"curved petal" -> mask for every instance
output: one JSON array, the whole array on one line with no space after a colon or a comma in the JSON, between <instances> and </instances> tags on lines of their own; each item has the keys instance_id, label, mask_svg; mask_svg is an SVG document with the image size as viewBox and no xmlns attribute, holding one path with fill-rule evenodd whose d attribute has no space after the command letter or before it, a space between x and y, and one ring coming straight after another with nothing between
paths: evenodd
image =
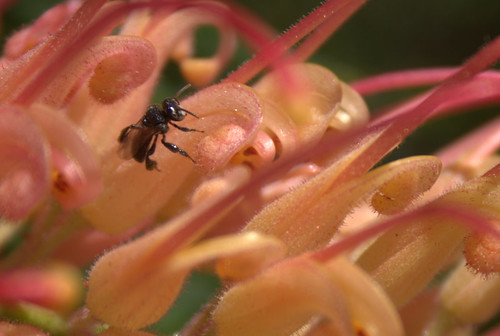
<instances>
[{"instance_id":1,"label":"curved petal","mask_svg":"<svg viewBox=\"0 0 500 336\"><path fill-rule=\"evenodd\" d=\"M89 86L90 96L101 103L110 104L125 96L133 89L144 83L151 75L156 65L156 52L154 48L148 41L138 37L108 36L102 38L84 50L67 66L68 70L64 72L64 76L59 76L46 87L41 96L41 101L53 107L59 107L68 102L77 90L90 75Z\"/></svg>"},{"instance_id":2,"label":"curved petal","mask_svg":"<svg viewBox=\"0 0 500 336\"><path fill-rule=\"evenodd\" d=\"M296 79L300 79L301 86L293 91L293 94L283 87L276 73L274 72L264 77L253 86L260 96L271 101L278 106L282 113L287 114L293 121L302 143L306 143L316 140L322 136L338 109L342 98L342 91L340 82L336 76L328 69L315 64L296 64L287 69Z\"/></svg>"},{"instance_id":3,"label":"curved petal","mask_svg":"<svg viewBox=\"0 0 500 336\"><path fill-rule=\"evenodd\" d=\"M264 235L257 232L249 232L233 235L227 235L219 238L215 238L202 242L191 248L181 252L173 257L172 262L179 268L195 267L200 264L214 259L218 259L216 266L217 273L221 278L234 280L238 280L251 277L267 266L283 258L286 254L286 249L283 243L274 237Z\"/></svg>"},{"instance_id":4,"label":"curved petal","mask_svg":"<svg viewBox=\"0 0 500 336\"><path fill-rule=\"evenodd\" d=\"M470 324L484 323L490 319L496 314L500 308L500 275L496 274L485 277L481 274L474 274L466 264L462 262L453 272L443 285L440 295L440 301L442 306L450 313L461 321Z\"/></svg>"},{"instance_id":5,"label":"curved petal","mask_svg":"<svg viewBox=\"0 0 500 336\"><path fill-rule=\"evenodd\" d=\"M203 116L203 127L214 130L203 138L197 146L198 157L197 161L204 169L209 170L219 169L226 165L235 153L255 135L263 117L263 113L260 99L250 87L236 83L229 83L212 86L183 101L184 107Z\"/></svg>"},{"instance_id":6,"label":"curved petal","mask_svg":"<svg viewBox=\"0 0 500 336\"><path fill-rule=\"evenodd\" d=\"M189 273L189 269L173 270L168 265L169 258L166 254L163 260L157 258L153 259L149 256L172 232L172 225L168 228L161 228L161 233L157 230L143 237L109 252L99 259L93 267L88 280L88 289L86 304L92 315L111 325L131 329L138 329L153 323L161 317L174 301L181 289L185 279Z\"/></svg>"},{"instance_id":7,"label":"curved petal","mask_svg":"<svg viewBox=\"0 0 500 336\"><path fill-rule=\"evenodd\" d=\"M48 191L49 185L49 174L50 166L48 158L49 152L45 141L36 125L29 117L26 111L18 107L6 105L0 107L0 158L0 212L2 216L11 220L20 220L26 217Z\"/></svg>"},{"instance_id":8,"label":"curved petal","mask_svg":"<svg viewBox=\"0 0 500 336\"><path fill-rule=\"evenodd\" d=\"M316 176L288 193L265 208L247 225L246 229L260 231L277 236L287 244L290 253L294 254L323 246L328 243L343 221L345 217L362 198L372 195L376 191L381 192L381 196L386 203L381 202L388 212L390 207L395 211L400 210L414 199L416 195L432 185L438 176L440 169L440 162L434 157L416 157L403 160L381 167L358 179L345 183L342 179L344 174L354 168L353 163L357 158L366 154L378 137L366 138L359 142L356 147L335 162ZM415 191L397 195L398 187L405 183L409 183L405 190L411 185ZM383 197L384 189L392 189L394 198L388 200ZM406 175L413 178L403 183L400 176ZM395 179L398 181L388 182Z\"/></svg>"},{"instance_id":9,"label":"curved petal","mask_svg":"<svg viewBox=\"0 0 500 336\"><path fill-rule=\"evenodd\" d=\"M345 298L351 318L355 323L357 334L378 336L391 335L391 336L404 335L403 327L397 311L394 305L382 288L366 273L357 266L342 257L326 262L325 266L331 273L332 280L341 288Z\"/></svg>"},{"instance_id":10,"label":"curved petal","mask_svg":"<svg viewBox=\"0 0 500 336\"><path fill-rule=\"evenodd\" d=\"M323 317L329 320L331 334L338 335L352 335L351 326L345 304L345 300L339 289L331 280L327 272L319 265L304 258L285 261L266 270L255 277L231 287L222 297L215 310L213 316L216 327L217 335L238 335L242 336L265 335L275 336L282 335L289 335L306 325L315 317Z\"/></svg>"},{"instance_id":11,"label":"curved petal","mask_svg":"<svg viewBox=\"0 0 500 336\"><path fill-rule=\"evenodd\" d=\"M181 69L194 84L208 85L218 74L230 57L235 47L235 29L239 30L244 37L253 38L259 37L259 43L263 45L271 40L271 34L267 32L268 26L252 17L248 12L238 11L234 4L230 7L223 3L213 2L200 2L189 8L178 10L173 13L160 13L153 17L150 24L141 34L156 46L161 64L170 56L180 60ZM215 26L220 33L219 45L214 57L209 59L191 58L192 47L186 47L186 42L191 42L194 30L203 25ZM175 50L180 45L182 52ZM262 32L264 26L266 33ZM179 56L185 56L181 60ZM166 36L165 32L169 32Z\"/></svg>"},{"instance_id":12,"label":"curved petal","mask_svg":"<svg viewBox=\"0 0 500 336\"><path fill-rule=\"evenodd\" d=\"M103 167L104 185L103 191L95 201L82 209L83 215L96 227L105 232L118 233L154 215L167 204L170 198L183 193L180 189L189 174L202 173L222 168L231 158L234 153L254 135L262 119L261 105L253 90L243 85L231 83L213 86L203 90L182 102L182 106L200 116L200 121L194 118L186 119L183 126L203 131L186 134L173 130L166 135L166 140L175 144L193 156L197 163L196 165L184 157L170 152L159 143L154 158L158 163L161 173L146 170L143 164L123 160L115 156L109 159ZM195 167L200 169L193 173Z\"/></svg>"},{"instance_id":13,"label":"curved petal","mask_svg":"<svg viewBox=\"0 0 500 336\"><path fill-rule=\"evenodd\" d=\"M418 213L400 221L398 227L391 228L378 237L375 242L366 249L357 261L387 292L397 306L401 306L407 302L426 286L449 259L452 254L462 243L470 229L475 229L477 234L486 235L491 234L488 229L495 231L497 240L500 234L491 227L491 222L483 220L485 215L487 220L499 215L498 198L499 189L498 178L485 176L468 181L420 209ZM451 209L446 212L442 211L439 207ZM469 209L471 216L462 211ZM419 272L415 273L416 268Z\"/></svg>"},{"instance_id":14,"label":"curved petal","mask_svg":"<svg viewBox=\"0 0 500 336\"><path fill-rule=\"evenodd\" d=\"M194 57L191 55L185 55L186 57L176 59L180 62L180 67L184 77L189 82L196 86L202 87L213 83L227 64L236 49L237 41L235 31L223 23L222 20L215 18L211 18L206 12L200 15L197 15L202 21L197 24L209 23L213 24L218 28L219 34L219 42L216 53L213 57L207 58ZM197 16L192 14L189 17L195 17Z\"/></svg>"},{"instance_id":15,"label":"curved petal","mask_svg":"<svg viewBox=\"0 0 500 336\"><path fill-rule=\"evenodd\" d=\"M92 150L82 138L75 126L62 114L52 109L45 106L38 105L30 109L30 115L37 123L52 147L52 157L53 167L55 171L54 179L53 192L54 196L63 207L67 209L73 209L81 206L87 203L96 197L102 189L102 183L97 159Z\"/></svg>"},{"instance_id":16,"label":"curved petal","mask_svg":"<svg viewBox=\"0 0 500 336\"><path fill-rule=\"evenodd\" d=\"M433 186L439 176L441 169L441 162L437 158L430 156L417 156L396 161L383 166L383 168L376 169L379 171L384 170L387 175L392 175L388 181L380 185L376 194L372 196L371 203L372 207L379 213L387 215L398 213L405 209L411 202ZM374 178L373 173L368 173L366 177L362 177L361 180L373 181Z\"/></svg>"},{"instance_id":17,"label":"curved petal","mask_svg":"<svg viewBox=\"0 0 500 336\"><path fill-rule=\"evenodd\" d=\"M48 87L54 75L60 74L61 64L57 61L61 59L60 51L63 51L75 41L82 30L92 19L106 1L104 0L84 1L72 17L53 34L48 36L44 41L28 51L4 68L0 77L0 86L2 89L0 92L0 102L8 101L13 99L24 104L33 102L39 97L39 93ZM55 72L48 73L44 71L46 67L58 67ZM81 49L74 49L73 52L77 52ZM66 59L70 62L70 57Z\"/></svg>"},{"instance_id":18,"label":"curved petal","mask_svg":"<svg viewBox=\"0 0 500 336\"><path fill-rule=\"evenodd\" d=\"M134 241L119 247L100 258L91 271L89 279L89 289L86 302L93 315L112 325L132 329L138 329L157 321L169 308L179 293L186 278L193 268L214 259L235 256L232 262L254 260L254 271L280 258L284 253L280 242L272 238L267 238L255 233L222 238L190 246L200 230L205 230L220 213L205 214L201 219L203 205L166 224ZM232 265L227 263L221 269L230 270L229 274L246 276ZM267 251L268 258L262 260L262 250ZM191 225L201 225L203 228L192 229ZM252 255L252 251L257 252L257 259ZM151 296L152 291L155 295Z\"/></svg>"}]
</instances>

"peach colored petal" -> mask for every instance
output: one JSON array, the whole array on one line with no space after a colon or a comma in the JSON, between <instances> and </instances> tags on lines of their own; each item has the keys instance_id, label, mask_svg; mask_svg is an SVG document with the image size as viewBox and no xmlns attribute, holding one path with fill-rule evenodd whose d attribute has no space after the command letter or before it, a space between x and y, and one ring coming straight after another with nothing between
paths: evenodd
<instances>
[{"instance_id":1,"label":"peach colored petal","mask_svg":"<svg viewBox=\"0 0 500 336\"><path fill-rule=\"evenodd\" d=\"M266 270L255 277L231 287L222 297L215 310L213 316L216 326L217 335L244 335L270 335L274 336L289 335L306 325L315 317L327 318L333 335L351 335L352 331L345 304L345 299L335 284L331 281L327 272L319 265L304 258L288 260Z\"/></svg>"},{"instance_id":2,"label":"peach colored petal","mask_svg":"<svg viewBox=\"0 0 500 336\"><path fill-rule=\"evenodd\" d=\"M4 105L0 110L0 150L1 154L0 167L0 212L3 217L12 220L23 220L47 193L49 186L49 173L50 165L48 161L49 152L47 145L35 123L29 117L26 111L18 107Z\"/></svg>"},{"instance_id":3,"label":"peach colored petal","mask_svg":"<svg viewBox=\"0 0 500 336\"><path fill-rule=\"evenodd\" d=\"M140 34L153 43L158 53L158 57L162 65L173 52L177 60L180 61L181 70L184 71L188 79L194 80L192 84L199 85L207 85L211 83L226 64L235 49L235 33L231 26L216 12L219 6L223 13L228 9L226 5L220 3L212 2L206 8L202 5L198 8L194 7L181 9L167 15L160 12L158 16L163 15L163 20L154 19L146 30ZM174 51L178 45L184 43L184 39L191 41L192 33L196 28L203 25L210 25L214 27L219 31L220 39L216 53L213 58L203 60L194 58L188 54L185 59L179 60L179 53L174 53ZM191 53L192 49L188 48L187 52Z\"/></svg>"},{"instance_id":4,"label":"peach colored petal","mask_svg":"<svg viewBox=\"0 0 500 336\"><path fill-rule=\"evenodd\" d=\"M218 258L216 266L217 273L222 279L240 280L252 276L271 264L276 262L284 257L286 253L286 248L283 243L274 237L266 236L257 232L248 232L234 235L227 235L220 238L215 238L199 244L190 249L176 255L173 259L172 263L187 262L192 263L192 267L212 259ZM199 260L195 260L198 253Z\"/></svg>"},{"instance_id":5,"label":"peach colored petal","mask_svg":"<svg viewBox=\"0 0 500 336\"><path fill-rule=\"evenodd\" d=\"M229 168L224 170L223 176L213 178L200 184L193 193L191 197L191 206L195 206L204 201L209 200L225 192L233 190L249 180L250 176L250 169L247 167L242 165Z\"/></svg>"},{"instance_id":6,"label":"peach colored petal","mask_svg":"<svg viewBox=\"0 0 500 336\"><path fill-rule=\"evenodd\" d=\"M497 314L500 307L500 275L496 274L485 277L480 274L475 274L462 262L447 279L443 285L440 295L440 301L443 307L456 318L468 324L474 324L483 323L487 321Z\"/></svg>"},{"instance_id":7,"label":"peach colored petal","mask_svg":"<svg viewBox=\"0 0 500 336\"><path fill-rule=\"evenodd\" d=\"M227 64L236 49L236 35L234 29L223 24L221 20L214 19L214 21L209 23L213 24L218 28L219 34L219 41L216 53L212 57L201 58L190 55L180 58L180 54L178 51L178 44L175 49L177 60L180 64L180 68L183 75L186 80L196 86L202 87L213 83ZM205 22L211 19L207 19L207 13L201 16ZM185 40L180 41L181 47ZM196 17L196 14L191 14L191 17ZM191 39L187 38L188 42ZM194 43L196 41L190 41Z\"/></svg>"},{"instance_id":8,"label":"peach colored petal","mask_svg":"<svg viewBox=\"0 0 500 336\"><path fill-rule=\"evenodd\" d=\"M301 85L300 90L295 90L292 94L281 86L276 73L272 73L264 77L255 84L254 88L263 99L267 99L278 105L281 112L286 114L293 120L302 143L314 141L321 137L337 111L342 97L342 92L340 82L336 76L329 70L318 65L312 64L298 64L292 66L287 70L291 72L295 78L300 79Z\"/></svg>"},{"instance_id":9,"label":"peach colored petal","mask_svg":"<svg viewBox=\"0 0 500 336\"><path fill-rule=\"evenodd\" d=\"M437 290L435 287L424 291L399 310L400 315L405 328L406 334L408 336L419 336L424 335L429 332L430 327L438 314L439 310L439 306Z\"/></svg>"},{"instance_id":10,"label":"peach colored petal","mask_svg":"<svg viewBox=\"0 0 500 336\"><path fill-rule=\"evenodd\" d=\"M263 166L272 162L276 157L276 149L273 140L267 133L262 131L258 131L252 142L239 151L232 159L231 162L233 164L245 164L255 169L261 168Z\"/></svg>"},{"instance_id":11,"label":"peach colored petal","mask_svg":"<svg viewBox=\"0 0 500 336\"><path fill-rule=\"evenodd\" d=\"M53 184L53 193L55 198L59 201L61 205L67 209L73 209L81 206L89 202L97 196L102 189L102 183L97 159L92 150L84 140L79 131L66 116L46 106L38 105L30 109L30 115L37 123L49 143L53 148L52 152L53 168L55 172Z\"/></svg>"},{"instance_id":12,"label":"peach colored petal","mask_svg":"<svg viewBox=\"0 0 500 336\"><path fill-rule=\"evenodd\" d=\"M331 274L331 277L334 282L343 292L351 319L358 334L363 335L383 336L388 335L395 336L404 334L402 323L395 307L381 287L366 273L357 266L344 258L340 257L326 263L325 266Z\"/></svg>"},{"instance_id":13,"label":"peach colored petal","mask_svg":"<svg viewBox=\"0 0 500 336\"><path fill-rule=\"evenodd\" d=\"M210 87L183 101L182 106L200 116L200 121L193 117L181 125L203 131L204 133L195 132L185 133L175 130L170 131L166 137L167 141L174 143L187 152L197 161L196 165L183 156L170 152L159 143L154 159L158 161L158 166L161 171L147 171L143 165L134 161L124 161L116 155L108 160L103 168L104 190L95 201L82 209L83 215L96 227L105 232L118 233L154 215L167 204L170 198L183 193L179 189L190 175L222 168L239 149L254 135L262 119L260 103L253 90L243 85L232 83ZM229 129L238 129L236 134ZM231 137L229 142L223 135ZM202 170L193 172L195 167Z\"/></svg>"},{"instance_id":14,"label":"peach colored petal","mask_svg":"<svg viewBox=\"0 0 500 336\"><path fill-rule=\"evenodd\" d=\"M88 266L100 256L101 256L103 252L130 239L149 226L150 222L146 222L129 230L117 235L109 235L92 228L85 229L78 232L60 244L56 249L52 255L54 259L63 261L83 268Z\"/></svg>"},{"instance_id":15,"label":"peach colored petal","mask_svg":"<svg viewBox=\"0 0 500 336\"><path fill-rule=\"evenodd\" d=\"M407 222L405 227L400 227L389 230L365 251L358 260L357 264L367 271L387 292L398 308L417 294L440 269L459 245L466 233L466 229L459 226L454 221L444 220L440 217L426 219L416 219L411 222ZM420 272L414 272L416 268Z\"/></svg>"},{"instance_id":16,"label":"peach colored petal","mask_svg":"<svg viewBox=\"0 0 500 336\"><path fill-rule=\"evenodd\" d=\"M181 289L185 279L189 273L190 269L174 270L168 266L169 257L165 255L163 260L150 260L150 254L172 231L175 226L161 228L162 234L158 229L151 234L109 252L99 259L90 272L86 304L92 315L113 326L117 326L129 329L138 329L153 323L163 315L176 298Z\"/></svg>"},{"instance_id":17,"label":"peach colored petal","mask_svg":"<svg viewBox=\"0 0 500 336\"><path fill-rule=\"evenodd\" d=\"M146 40L134 37L123 37L106 37L96 46L89 48L89 55L91 55L95 63L99 62L95 69L93 74L89 81L90 95L101 103L110 104L126 95L132 90L144 83L152 73L156 65L156 52L153 46Z\"/></svg>"},{"instance_id":18,"label":"peach colored petal","mask_svg":"<svg viewBox=\"0 0 500 336\"><path fill-rule=\"evenodd\" d=\"M262 98L262 101L264 113L263 122L261 127L263 131L267 133L272 140L273 140L277 157L285 156L291 154L300 146L301 142L297 128L290 116L285 113L279 106L277 103L270 99Z\"/></svg>"},{"instance_id":19,"label":"peach colored petal","mask_svg":"<svg viewBox=\"0 0 500 336\"><path fill-rule=\"evenodd\" d=\"M212 86L183 101L183 106L203 116L203 127L215 129L215 135L207 134L197 146L199 164L206 170L220 169L229 162L233 155L254 137L263 118L261 102L259 98L252 89L244 85L233 83Z\"/></svg>"},{"instance_id":20,"label":"peach colored petal","mask_svg":"<svg viewBox=\"0 0 500 336\"><path fill-rule=\"evenodd\" d=\"M330 241L345 216L351 210L352 201L348 201L344 209L331 207L331 199L326 196L329 190L332 195L339 196L335 191L336 179L347 166L358 156L368 149L376 137L364 139L357 148L340 159L335 163L302 185L291 191L267 206L247 225L246 230L255 230L274 235L284 241L288 247L290 254L296 254L312 248L317 248ZM346 200L345 195L341 198Z\"/></svg>"},{"instance_id":21,"label":"peach colored petal","mask_svg":"<svg viewBox=\"0 0 500 336\"><path fill-rule=\"evenodd\" d=\"M431 206L441 206L459 210L470 209L473 214L491 216L496 211L498 216L498 191L500 186L496 177L496 183L492 183L492 178L485 176L468 181L434 201L425 208L418 214L405 219L399 226L388 230L382 235L362 254L357 263L372 275L385 289L397 306L401 306L421 291L424 286L433 278L459 247L469 230L477 226L477 232L484 234L490 234L484 226L476 217L468 218L461 213L451 216L445 213L441 214L433 212ZM415 268L420 271L415 273Z\"/></svg>"},{"instance_id":22,"label":"peach colored petal","mask_svg":"<svg viewBox=\"0 0 500 336\"><path fill-rule=\"evenodd\" d=\"M342 90L342 97L339 110L335 113L334 118L330 121L329 126L337 130L344 131L366 125L370 118L370 114L367 106L362 97L351 87L344 82L340 82Z\"/></svg>"},{"instance_id":23,"label":"peach colored petal","mask_svg":"<svg viewBox=\"0 0 500 336\"><path fill-rule=\"evenodd\" d=\"M399 173L386 183L380 186L376 193L371 200L371 204L376 211L384 215L394 214L400 212L409 205L412 201L423 193L431 188L439 176L441 169L441 162L436 158L431 156L427 157L422 156L404 159L385 165L383 170L388 170L392 168L399 168ZM368 173L366 178L370 179L372 174Z\"/></svg>"},{"instance_id":24,"label":"peach colored petal","mask_svg":"<svg viewBox=\"0 0 500 336\"><path fill-rule=\"evenodd\" d=\"M194 267L222 256L245 253L255 244L256 249L264 248L272 252L278 259L280 254L279 242L273 239L259 238L261 236L253 234L224 238L214 242L207 241L201 245L195 245L190 249L190 244L212 225L221 215L221 211L217 211L205 203L131 242L112 250L99 259L90 272L86 305L94 316L112 325L130 329L138 329L157 321L169 308L179 293L187 276ZM233 201L227 200L219 206L231 207ZM226 252L221 246L232 246L234 250ZM243 242L240 246L230 241ZM149 295L154 292L154 296Z\"/></svg>"},{"instance_id":25,"label":"peach colored petal","mask_svg":"<svg viewBox=\"0 0 500 336\"><path fill-rule=\"evenodd\" d=\"M351 162L367 150L375 139L370 140L365 139L366 143L359 143L358 147L316 176L269 205L263 210L247 225L246 229L260 231L277 236L286 243L292 255L309 249L313 249L323 246L328 243L346 216L361 198L371 195L385 184L389 185L402 174L406 174L413 169L416 179L412 181L415 185L414 194L393 199L386 202L395 202L389 206L400 207L405 206L422 191L430 187L437 177L440 169L440 164L438 160L432 157L416 157L398 161L392 164L379 168L357 180L344 184L338 181L338 177L345 171L349 171Z\"/></svg>"},{"instance_id":26,"label":"peach colored petal","mask_svg":"<svg viewBox=\"0 0 500 336\"><path fill-rule=\"evenodd\" d=\"M94 267L89 280L89 293L87 299L87 305L94 315L113 325L136 329L152 323L161 317L170 306L179 292L186 277L194 268L211 261L222 259L218 268L226 277L235 278L242 278L250 276L257 272L262 268L282 258L284 254L284 248L278 240L258 233L249 233L212 239L155 260L149 259L137 249L149 248L148 252L157 253L161 244L165 242L174 231L164 227L162 241L150 234L122 247L118 248L102 257ZM158 297L144 302L144 298L150 292L156 292ZM131 253L135 255L132 257L125 257ZM127 298L124 303L123 299L125 294Z\"/></svg>"},{"instance_id":27,"label":"peach colored petal","mask_svg":"<svg viewBox=\"0 0 500 336\"><path fill-rule=\"evenodd\" d=\"M156 53L154 47L147 41L138 37L107 36L100 39L84 50L67 66L67 70L48 85L41 94L41 101L51 106L60 107L69 101L80 86L90 77L88 84L91 97L104 104L110 104L126 95L132 90L146 81L152 73L156 65Z\"/></svg>"}]
</instances>

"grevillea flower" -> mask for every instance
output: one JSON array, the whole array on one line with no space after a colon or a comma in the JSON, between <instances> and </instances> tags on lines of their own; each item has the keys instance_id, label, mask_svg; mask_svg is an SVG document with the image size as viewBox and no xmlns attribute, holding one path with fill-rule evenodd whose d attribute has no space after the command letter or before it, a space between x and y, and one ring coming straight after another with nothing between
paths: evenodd
<instances>
[{"instance_id":1,"label":"grevillea flower","mask_svg":"<svg viewBox=\"0 0 500 336\"><path fill-rule=\"evenodd\" d=\"M222 284L216 294L178 333L182 335L474 335L496 325L500 306L500 159L496 153L500 144L500 121L498 117L431 155L415 155L384 163L380 161L420 126L436 118L481 105L500 103L500 72L489 69L500 59L500 36L492 40L459 67L386 72L348 84L326 67L306 61L366 0L327 0L280 36L262 20L235 3L210 1L142 0L134 1L72 0L48 10L37 21L12 35L6 42L0 68L0 237L2 256L0 274L0 333L8 335L155 335L154 324L173 308L190 273L200 269L216 275ZM165 65L174 61L191 89L170 103L148 108ZM423 85L429 90L370 114L362 96ZM220 33L214 55L200 58L197 53L197 29L209 25ZM240 38L256 53L247 63L225 75ZM165 110L157 134L143 114ZM83 277L78 269L90 265Z\"/></svg>"}]
</instances>

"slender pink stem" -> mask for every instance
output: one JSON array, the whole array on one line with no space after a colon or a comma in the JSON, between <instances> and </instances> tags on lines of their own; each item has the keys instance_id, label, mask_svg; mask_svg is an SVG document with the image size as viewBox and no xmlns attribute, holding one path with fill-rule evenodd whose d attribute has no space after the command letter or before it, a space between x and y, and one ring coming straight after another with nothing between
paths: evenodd
<instances>
[{"instance_id":1,"label":"slender pink stem","mask_svg":"<svg viewBox=\"0 0 500 336\"><path fill-rule=\"evenodd\" d=\"M385 155L397 145L433 113L449 98L449 94L468 81L475 75L490 66L500 58L500 38L499 36L473 56L465 63L461 69L451 76L447 78L445 82L434 90L431 94L414 108L405 113L386 120L373 122L364 130L357 132L355 131L348 136L366 136L370 134L378 134L382 128L383 132L371 146L370 155L359 156L351 163L352 167L356 167L354 177L352 169L346 169L339 177L339 181L346 180L350 180L362 174L373 166ZM312 157L319 147L324 151L328 151L329 146L335 146L331 139L321 141L315 149L310 150ZM338 146L342 146L347 136L341 136L336 139ZM494 92L491 94L495 95L498 93Z\"/></svg>"},{"instance_id":2,"label":"slender pink stem","mask_svg":"<svg viewBox=\"0 0 500 336\"><path fill-rule=\"evenodd\" d=\"M19 104L29 105L35 101L43 92L47 86L46 83L50 83L78 54L81 50L87 46L96 38L106 33L111 29L119 24L124 17L131 12L139 9L148 8L168 8L174 10L185 8L194 7L203 8L217 15L244 34L247 39L254 45L262 47L270 42L270 29L254 17L247 14L242 11L236 12L232 9L228 7L224 7L214 3L202 1L166 0L162 1L124 2L112 3L102 11L80 35L68 39L68 43L59 48L53 47L57 51L52 50L52 54L44 56L50 58L50 62L48 62L14 100ZM72 32L79 32L82 30L72 26Z\"/></svg>"},{"instance_id":3,"label":"slender pink stem","mask_svg":"<svg viewBox=\"0 0 500 336\"><path fill-rule=\"evenodd\" d=\"M412 223L416 220L420 220L435 216L444 217L448 220L454 220L472 230L477 230L489 234L491 234L500 239L500 231L496 230L492 223L476 212L460 208L453 204L445 205L437 205L431 204L417 210L398 216L390 218L378 224L363 229L331 245L310 255L315 259L322 262L327 261L358 246L365 241L387 230L395 227L402 226Z\"/></svg>"},{"instance_id":4,"label":"slender pink stem","mask_svg":"<svg viewBox=\"0 0 500 336\"><path fill-rule=\"evenodd\" d=\"M394 90L433 85L438 84L458 71L461 68L455 67L449 68L419 69L401 71L386 73L363 79L350 83L350 86L356 90L360 94L365 96ZM477 76L483 78L500 78L500 72L496 71L486 71Z\"/></svg>"},{"instance_id":5,"label":"slender pink stem","mask_svg":"<svg viewBox=\"0 0 500 336\"><path fill-rule=\"evenodd\" d=\"M408 115L412 115L411 121L400 121L407 125L403 127L410 127L410 130L414 129L416 120L419 124L431 114L444 102L450 97L450 92L453 95L454 90L465 84L474 76L488 67L494 64L500 57L500 37L498 37L478 52L470 59L456 72L450 76L425 99L413 109L405 113Z\"/></svg>"},{"instance_id":6,"label":"slender pink stem","mask_svg":"<svg viewBox=\"0 0 500 336\"><path fill-rule=\"evenodd\" d=\"M453 143L452 145L446 147L435 154L442 161L443 167L447 167L456 162L460 159L465 156L462 162L462 164L473 166L478 166L484 159L486 157L496 152L500 146L500 118L497 118L476 130L462 139Z\"/></svg>"},{"instance_id":7,"label":"slender pink stem","mask_svg":"<svg viewBox=\"0 0 500 336\"><path fill-rule=\"evenodd\" d=\"M280 37L265 47L249 61L243 65L229 76L225 81L233 81L245 83L250 80L265 68L280 59L283 60L283 55L293 46L333 15L339 11L345 6L351 3L354 0L328 0L291 28Z\"/></svg>"},{"instance_id":8,"label":"slender pink stem","mask_svg":"<svg viewBox=\"0 0 500 336\"><path fill-rule=\"evenodd\" d=\"M44 69L39 69L40 65L46 64L46 60L52 58L55 51L62 50L69 45L75 39L80 32L82 27L88 24L94 16L104 4L107 0L87 0L82 5L68 22L61 27L54 35L48 38L46 42L41 45L39 49L18 73L10 79L8 85L3 90L2 95L5 96L9 94L9 91L5 92L5 90L13 90L14 88L22 86L22 83L30 79L33 74L40 73L30 80L35 80L41 76ZM29 84L25 91L34 90Z\"/></svg>"},{"instance_id":9,"label":"slender pink stem","mask_svg":"<svg viewBox=\"0 0 500 336\"><path fill-rule=\"evenodd\" d=\"M338 180L350 180L362 174L373 166L389 150L399 143L413 129L419 126L418 121L422 120L433 111L440 101L440 90L446 90L444 89L438 89L415 109L406 115L402 115L371 126L364 130L356 130L346 133L327 136L314 146L304 146L296 151L292 156L281 159L268 168L257 171L250 181L230 193L217 202L211 207L199 213L185 226L178 231L161 250L161 255L167 255L179 248L194 236L207 229L205 223L214 218L219 213L230 205L233 201L251 193L271 179L279 176L290 167L306 158L322 155L338 151L342 147L346 146L359 136L365 136L371 133L377 134L379 129L388 128L374 144L370 155L362 156L352 162L351 166L356 166L356 171L354 175L351 169L347 169ZM357 236L340 247L332 247L332 253L339 253L357 242L360 242L375 234L395 225L400 225L395 219L391 219L386 226L371 228ZM460 220L469 220L476 223L479 229L483 229L489 232L491 231L489 224L484 223L476 216L458 210L449 215ZM447 86L453 86L463 79L454 75L448 82ZM427 213L434 211L446 213L452 209L436 207L437 211L433 208L426 209ZM459 72L460 74L470 68L467 63ZM481 71L480 67L474 62L473 71ZM463 74L464 80L473 75L473 72ZM479 53L479 59L485 53ZM483 66L489 66L484 61ZM488 49L487 54L492 50ZM495 230L494 234L499 235Z\"/></svg>"},{"instance_id":10,"label":"slender pink stem","mask_svg":"<svg viewBox=\"0 0 500 336\"><path fill-rule=\"evenodd\" d=\"M330 16L328 19L315 30L298 46L293 55L298 61L304 61L311 57L326 40L363 5L368 1L366 0L356 0L348 3Z\"/></svg>"},{"instance_id":11,"label":"slender pink stem","mask_svg":"<svg viewBox=\"0 0 500 336\"><path fill-rule=\"evenodd\" d=\"M423 86L433 85L441 82L454 73L458 71L459 68L435 68L433 69L419 69L391 72L366 78L350 83L350 86L363 96L399 89Z\"/></svg>"},{"instance_id":12,"label":"slender pink stem","mask_svg":"<svg viewBox=\"0 0 500 336\"><path fill-rule=\"evenodd\" d=\"M500 100L500 91L497 89L500 84L500 73L495 71L488 71L477 75L468 80L464 80L462 85L452 88L442 97L442 101L432 114L432 116L441 116L451 111L463 110L469 108L474 108L490 104L497 104ZM375 111L374 114L377 115L374 122L380 122L394 118L399 115L405 114L413 109L430 96L434 89L423 94L415 97L414 97L394 107L388 108L383 108L382 111ZM405 85L411 85L401 77L402 82L395 84L399 88ZM385 89L380 86L377 89Z\"/></svg>"}]
</instances>

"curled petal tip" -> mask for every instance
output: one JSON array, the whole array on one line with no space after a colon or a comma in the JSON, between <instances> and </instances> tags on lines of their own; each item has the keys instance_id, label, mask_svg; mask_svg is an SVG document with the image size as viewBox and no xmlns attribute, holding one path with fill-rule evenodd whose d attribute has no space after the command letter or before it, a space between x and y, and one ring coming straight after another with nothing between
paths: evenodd
<instances>
[{"instance_id":1,"label":"curled petal tip","mask_svg":"<svg viewBox=\"0 0 500 336\"><path fill-rule=\"evenodd\" d=\"M490 234L472 233L464 240L464 254L469 268L473 271L482 274L483 276L498 275L500 272L500 239ZM498 228L498 224L494 226Z\"/></svg>"},{"instance_id":2,"label":"curled petal tip","mask_svg":"<svg viewBox=\"0 0 500 336\"><path fill-rule=\"evenodd\" d=\"M93 74L89 81L90 94L98 101L104 104L111 104L127 94L133 89L146 81L152 73L156 65L156 52L153 46L146 40L134 37L110 37L104 39L97 45L93 49L88 55L90 60L95 59L95 54L100 55L101 60L94 69Z\"/></svg>"},{"instance_id":3,"label":"curled petal tip","mask_svg":"<svg viewBox=\"0 0 500 336\"><path fill-rule=\"evenodd\" d=\"M209 59L199 59L191 58L182 61L180 65L184 78L189 82L196 86L204 86L209 84L213 82L216 78L219 73L220 69L219 64L215 60Z\"/></svg>"},{"instance_id":4,"label":"curled petal tip","mask_svg":"<svg viewBox=\"0 0 500 336\"><path fill-rule=\"evenodd\" d=\"M195 95L187 99L183 103L186 108L203 116L206 136L197 144L197 161L203 167L210 170L220 168L227 164L234 155L256 134L258 126L262 121L262 107L260 99L250 87L236 83L229 83L212 86L201 91Z\"/></svg>"}]
</instances>

